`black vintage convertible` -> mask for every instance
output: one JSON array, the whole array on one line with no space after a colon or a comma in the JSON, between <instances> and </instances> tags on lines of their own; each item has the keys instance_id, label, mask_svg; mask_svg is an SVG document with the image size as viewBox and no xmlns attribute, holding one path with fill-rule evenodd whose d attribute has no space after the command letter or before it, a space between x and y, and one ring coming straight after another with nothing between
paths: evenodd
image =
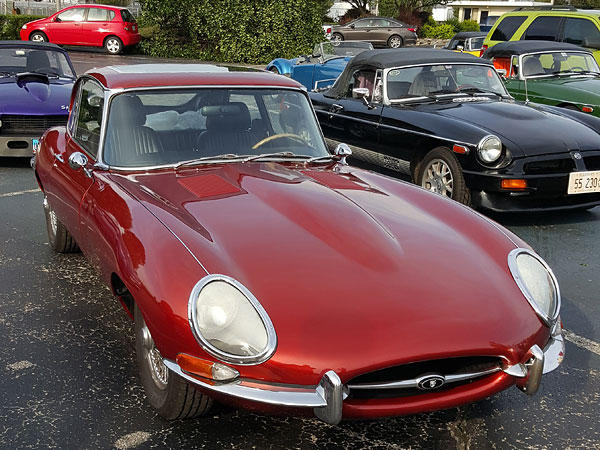
<instances>
[{"instance_id":1,"label":"black vintage convertible","mask_svg":"<svg viewBox=\"0 0 600 450\"><path fill-rule=\"evenodd\" d=\"M324 133L329 140L348 143L355 159L373 169L393 174L402 173L409 175L416 184L466 204L493 211L527 211L594 207L600 203L600 119L576 111L517 102L508 94L500 77L490 62L471 55L436 49L369 50L353 58L332 87L326 91L309 93Z\"/></svg>"}]
</instances>

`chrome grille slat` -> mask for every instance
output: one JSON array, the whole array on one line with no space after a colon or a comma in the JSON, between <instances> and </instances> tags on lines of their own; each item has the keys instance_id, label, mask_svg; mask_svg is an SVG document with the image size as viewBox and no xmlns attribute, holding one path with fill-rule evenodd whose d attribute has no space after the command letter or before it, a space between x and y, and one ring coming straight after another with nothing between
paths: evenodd
<instances>
[{"instance_id":1,"label":"chrome grille slat","mask_svg":"<svg viewBox=\"0 0 600 450\"><path fill-rule=\"evenodd\" d=\"M68 116L64 115L34 116L36 115L1 115L0 119L2 122L2 126L0 129L0 133L5 134L9 134L28 133L35 132L40 134L50 127L64 125L66 124Z\"/></svg>"}]
</instances>

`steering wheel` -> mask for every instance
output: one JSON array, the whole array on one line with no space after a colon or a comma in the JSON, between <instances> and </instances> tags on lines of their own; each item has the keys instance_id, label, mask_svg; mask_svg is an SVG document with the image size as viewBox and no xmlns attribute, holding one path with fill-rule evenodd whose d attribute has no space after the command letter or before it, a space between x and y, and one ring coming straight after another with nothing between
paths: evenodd
<instances>
[{"instance_id":1,"label":"steering wheel","mask_svg":"<svg viewBox=\"0 0 600 450\"><path fill-rule=\"evenodd\" d=\"M578 69L582 72L587 70L582 67L578 66L572 66L574 67L570 67L569 70L572 71L576 69Z\"/></svg>"},{"instance_id":2,"label":"steering wheel","mask_svg":"<svg viewBox=\"0 0 600 450\"><path fill-rule=\"evenodd\" d=\"M306 141L302 137L296 134L290 133L279 133L281 134L276 134L265 138L253 145L252 149L254 150L269 142L277 139L286 138L297 140L306 145Z\"/></svg>"}]
</instances>

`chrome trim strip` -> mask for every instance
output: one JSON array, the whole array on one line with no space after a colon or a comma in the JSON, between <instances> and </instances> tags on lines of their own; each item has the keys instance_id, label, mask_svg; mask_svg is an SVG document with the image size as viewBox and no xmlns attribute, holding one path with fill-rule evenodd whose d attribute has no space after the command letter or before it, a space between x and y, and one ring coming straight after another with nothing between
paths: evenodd
<instances>
[{"instance_id":1,"label":"chrome trim strip","mask_svg":"<svg viewBox=\"0 0 600 450\"><path fill-rule=\"evenodd\" d=\"M277 346L277 338L275 330L270 318L260 303L256 298L246 287L236 280L226 275L215 274L211 274L206 276L196 283L190 294L188 305L188 320L192 331L196 339L202 348L208 353L219 360L230 363L242 365L254 365L262 363L269 359L275 351ZM239 291L250 303L259 315L267 333L267 343L266 347L260 354L253 356L243 356L227 353L215 347L205 339L201 332L197 328L197 315L195 305L203 288L209 284L216 281L220 281L229 284Z\"/></svg>"},{"instance_id":2,"label":"chrome trim strip","mask_svg":"<svg viewBox=\"0 0 600 450\"><path fill-rule=\"evenodd\" d=\"M367 383L359 384L349 384L348 389L355 389L359 390L364 389L393 389L418 388L418 382L423 378L422 376L417 378L392 382ZM457 374L445 375L440 375L445 379L445 384L473 379L501 371L503 370L500 366L478 372L469 372Z\"/></svg>"},{"instance_id":3,"label":"chrome trim strip","mask_svg":"<svg viewBox=\"0 0 600 450\"><path fill-rule=\"evenodd\" d=\"M558 282L552 270L546 262L541 257L531 250L522 248L517 248L509 252L507 260L509 269L517 285L533 309L543 322L545 324L553 329L560 312L561 304L561 294ZM527 288L523 280L522 279L516 262L518 255L524 253L525 253L536 259L547 270L555 290L556 298L556 305L555 310L552 315L548 315L543 311L541 309Z\"/></svg>"},{"instance_id":4,"label":"chrome trim strip","mask_svg":"<svg viewBox=\"0 0 600 450\"><path fill-rule=\"evenodd\" d=\"M562 328L559 320L556 321L551 337L544 350L544 355L543 374L549 373L557 368L563 361L565 353L565 343L564 338L562 335Z\"/></svg>"},{"instance_id":5,"label":"chrome trim strip","mask_svg":"<svg viewBox=\"0 0 600 450\"><path fill-rule=\"evenodd\" d=\"M342 408L343 402L347 395L344 391L340 378L334 371L327 371L316 387L308 386L279 385L266 383L262 381L245 379L238 379L228 383L213 383L193 376L183 371L176 362L168 359L163 359L164 364L172 371L187 381L208 391L246 400L273 405L289 407L313 408L316 416L327 423L334 425L340 422L342 418Z\"/></svg>"}]
</instances>

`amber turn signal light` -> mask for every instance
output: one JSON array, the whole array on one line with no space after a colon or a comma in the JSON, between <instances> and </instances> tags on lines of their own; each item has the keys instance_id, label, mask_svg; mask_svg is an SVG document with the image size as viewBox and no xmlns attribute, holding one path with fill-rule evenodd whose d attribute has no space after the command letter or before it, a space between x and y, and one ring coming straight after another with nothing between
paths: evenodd
<instances>
[{"instance_id":1,"label":"amber turn signal light","mask_svg":"<svg viewBox=\"0 0 600 450\"><path fill-rule=\"evenodd\" d=\"M183 371L195 376L218 381L227 381L235 379L239 376L239 372L231 367L218 363L201 359L184 353L179 353L176 358L177 363Z\"/></svg>"},{"instance_id":2,"label":"amber turn signal light","mask_svg":"<svg viewBox=\"0 0 600 450\"><path fill-rule=\"evenodd\" d=\"M527 188L527 181L523 179L503 179L501 182L501 189L518 190L522 190Z\"/></svg>"},{"instance_id":3,"label":"amber turn signal light","mask_svg":"<svg viewBox=\"0 0 600 450\"><path fill-rule=\"evenodd\" d=\"M455 153L462 154L466 154L468 153L468 149L467 147L462 145L454 144L453 146L453 150Z\"/></svg>"},{"instance_id":4,"label":"amber turn signal light","mask_svg":"<svg viewBox=\"0 0 600 450\"><path fill-rule=\"evenodd\" d=\"M583 106L582 109L582 111L588 113L592 113L593 111L593 107L589 106Z\"/></svg>"}]
</instances>

